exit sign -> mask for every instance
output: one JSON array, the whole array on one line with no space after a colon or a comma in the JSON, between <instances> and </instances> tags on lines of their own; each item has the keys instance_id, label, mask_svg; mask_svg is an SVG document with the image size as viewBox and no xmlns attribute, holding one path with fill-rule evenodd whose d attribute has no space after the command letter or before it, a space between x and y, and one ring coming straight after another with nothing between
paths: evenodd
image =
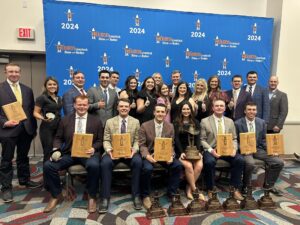
<instances>
[{"instance_id":1,"label":"exit sign","mask_svg":"<svg viewBox=\"0 0 300 225\"><path fill-rule=\"evenodd\" d=\"M34 29L30 28L17 28L17 35L18 39L23 39L34 40L35 38L35 33Z\"/></svg>"}]
</instances>

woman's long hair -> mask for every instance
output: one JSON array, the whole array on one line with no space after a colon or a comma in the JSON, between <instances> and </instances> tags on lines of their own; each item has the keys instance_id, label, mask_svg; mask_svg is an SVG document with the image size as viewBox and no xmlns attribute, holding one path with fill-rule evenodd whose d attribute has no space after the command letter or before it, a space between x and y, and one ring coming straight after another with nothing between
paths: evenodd
<instances>
[{"instance_id":1,"label":"woman's long hair","mask_svg":"<svg viewBox=\"0 0 300 225\"><path fill-rule=\"evenodd\" d=\"M179 113L175 119L175 122L178 127L179 125L179 130L182 131L184 130L184 118L182 114L182 110L185 105L189 105L188 106L191 112L189 116L189 125L191 125L195 127L196 121L194 115L194 113L193 108L191 104L188 100L184 100L184 101L179 110L180 113Z\"/></svg>"},{"instance_id":2,"label":"woman's long hair","mask_svg":"<svg viewBox=\"0 0 300 225\"><path fill-rule=\"evenodd\" d=\"M47 85L48 82L50 81L54 81L57 85L57 89L55 93L55 95L57 95L59 91L59 84L57 80L54 76L48 76L45 80L43 86L43 94L48 94Z\"/></svg>"}]
</instances>

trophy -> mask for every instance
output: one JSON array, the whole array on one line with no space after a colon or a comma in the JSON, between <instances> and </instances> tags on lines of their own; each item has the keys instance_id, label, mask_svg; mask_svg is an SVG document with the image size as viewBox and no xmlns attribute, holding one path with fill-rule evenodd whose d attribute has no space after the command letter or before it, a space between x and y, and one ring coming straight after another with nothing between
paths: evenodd
<instances>
[{"instance_id":1,"label":"trophy","mask_svg":"<svg viewBox=\"0 0 300 225\"><path fill-rule=\"evenodd\" d=\"M179 216L188 215L188 211L187 210L184 206L180 199L180 195L178 192L172 195L171 204L168 210L169 214L169 215L174 216Z\"/></svg>"},{"instance_id":2,"label":"trophy","mask_svg":"<svg viewBox=\"0 0 300 225\"><path fill-rule=\"evenodd\" d=\"M202 212L205 211L205 206L206 202L204 200L200 199L199 200L199 195L200 193L197 187L196 189L193 193L193 196L194 200L192 200L192 201L187 207L188 212L191 214L197 214Z\"/></svg>"},{"instance_id":3,"label":"trophy","mask_svg":"<svg viewBox=\"0 0 300 225\"><path fill-rule=\"evenodd\" d=\"M151 206L148 210L147 208L146 217L149 219L153 219L162 217L166 217L167 216L165 211L161 206L159 202L159 196L157 190L152 198L151 196Z\"/></svg>"},{"instance_id":4,"label":"trophy","mask_svg":"<svg viewBox=\"0 0 300 225\"><path fill-rule=\"evenodd\" d=\"M217 193L216 190L213 190L212 193L212 198L210 198L206 204L206 211L209 212L218 212L223 211L223 208L217 197Z\"/></svg>"},{"instance_id":5,"label":"trophy","mask_svg":"<svg viewBox=\"0 0 300 225\"><path fill-rule=\"evenodd\" d=\"M238 202L234 197L233 194L234 196L234 188L232 187L230 187L229 198L227 198L223 204L223 208L227 211L231 211L240 210L241 208L240 204Z\"/></svg>"},{"instance_id":6,"label":"trophy","mask_svg":"<svg viewBox=\"0 0 300 225\"><path fill-rule=\"evenodd\" d=\"M190 125L188 130L187 131L188 135L188 139L189 147L188 145L185 151L187 161L188 160L197 160L201 159L200 154L199 156L199 151L195 145L194 144L194 136L199 134L200 132L200 131L195 129L194 126Z\"/></svg>"},{"instance_id":7,"label":"trophy","mask_svg":"<svg viewBox=\"0 0 300 225\"><path fill-rule=\"evenodd\" d=\"M264 192L264 196L261 197L258 201L258 205L260 209L272 209L276 208L276 204L272 199L270 196L270 191L269 189L265 189Z\"/></svg>"},{"instance_id":8,"label":"trophy","mask_svg":"<svg viewBox=\"0 0 300 225\"><path fill-rule=\"evenodd\" d=\"M243 201L242 199L241 206L241 208L244 209L249 210L253 210L258 208L258 204L255 200L252 195L252 188L251 186L247 188L247 194Z\"/></svg>"}]
</instances>

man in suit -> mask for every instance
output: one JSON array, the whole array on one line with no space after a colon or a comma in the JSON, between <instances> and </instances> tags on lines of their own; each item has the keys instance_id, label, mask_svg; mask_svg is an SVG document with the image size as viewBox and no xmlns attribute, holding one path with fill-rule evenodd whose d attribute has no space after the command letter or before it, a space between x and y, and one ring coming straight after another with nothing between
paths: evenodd
<instances>
[{"instance_id":1,"label":"man in suit","mask_svg":"<svg viewBox=\"0 0 300 225\"><path fill-rule=\"evenodd\" d=\"M99 211L101 213L107 212L109 206L110 194L112 175L112 171L115 165L117 165L120 161L130 166L132 173L132 179L131 183L133 204L136 210L142 210L142 204L140 198L140 175L142 167L142 161L141 157L139 153L138 140L138 130L140 129L140 125L138 120L130 116L129 115L130 107L130 103L128 99L121 98L119 99L117 108L119 115L107 120L105 127L103 141L104 149L106 153L102 158L101 163L101 179L102 183L100 204ZM129 133L131 138L131 156L127 158L114 158L112 154L114 150L112 146L112 135L121 133Z\"/></svg>"},{"instance_id":2,"label":"man in suit","mask_svg":"<svg viewBox=\"0 0 300 225\"><path fill-rule=\"evenodd\" d=\"M256 146L257 152L253 154L244 155L245 162L245 166L243 180L243 192L246 192L246 188L251 186L252 173L255 168L255 163L253 159L254 158L262 160L265 162L266 166L264 186L265 189L269 189L274 194L281 196L280 191L274 188L274 185L279 176L280 172L284 165L283 160L278 157L278 155L268 156L266 150L266 128L265 121L257 117L256 118L257 111L257 107L254 102L250 102L246 104L245 113L245 117L238 119L235 123L238 139L239 141L239 134L249 132L255 132L256 138Z\"/></svg>"},{"instance_id":3,"label":"man in suit","mask_svg":"<svg viewBox=\"0 0 300 225\"><path fill-rule=\"evenodd\" d=\"M270 108L269 98L267 89L264 88L257 84L258 76L257 72L255 71L249 71L247 74L247 81L248 83L244 89L245 90L251 94L252 100L252 101L256 103L257 107L257 117L261 118L262 119L267 123L269 122Z\"/></svg>"},{"instance_id":4,"label":"man in suit","mask_svg":"<svg viewBox=\"0 0 300 225\"><path fill-rule=\"evenodd\" d=\"M92 114L97 114L101 120L104 127L107 120L108 119L114 117L116 114L116 106L118 98L118 96L115 90L113 90L108 87L109 83L110 76L110 72L106 70L101 70L99 73L99 77L100 85L97 87L93 87L88 90L87 95L89 99L89 112L94 113Z\"/></svg>"},{"instance_id":5,"label":"man in suit","mask_svg":"<svg viewBox=\"0 0 300 225\"><path fill-rule=\"evenodd\" d=\"M272 75L269 79L269 89L270 109L270 115L269 122L267 126L267 133L279 133L283 127L286 118L288 113L288 101L287 94L277 89L279 82L278 77L274 75Z\"/></svg>"},{"instance_id":6,"label":"man in suit","mask_svg":"<svg viewBox=\"0 0 300 225\"><path fill-rule=\"evenodd\" d=\"M225 109L225 101L222 99L216 99L213 103L212 109L213 113L210 117L204 118L201 122L201 132L200 137L201 143L204 149L203 157L205 178L208 191L209 198L213 197L212 196L212 192L215 188L215 169L216 163L218 159L222 159L230 163L231 167L231 175L230 184L234 189L234 198L238 200L243 200L243 198L239 191L241 180L242 173L244 166L244 160L242 156L237 152L237 140L235 128L234 123L231 119L223 116ZM232 139L234 147L233 152L231 156L222 156L218 154L216 149L217 143L217 134L232 134Z\"/></svg>"},{"instance_id":7,"label":"man in suit","mask_svg":"<svg viewBox=\"0 0 300 225\"><path fill-rule=\"evenodd\" d=\"M172 99L175 95L176 91L176 89L178 85L181 80L181 72L178 70L174 70L173 72L172 70L171 78L172 82L169 86L168 84L168 87L170 91L170 96Z\"/></svg>"},{"instance_id":8,"label":"man in suit","mask_svg":"<svg viewBox=\"0 0 300 225\"><path fill-rule=\"evenodd\" d=\"M61 183L59 175L59 171L67 168L75 164L81 164L86 168L87 172L88 213L94 213L96 210L96 197L99 187L100 168L99 157L100 151L102 147L103 133L103 126L98 116L87 113L89 105L87 96L83 95L75 97L74 107L75 111L74 113L63 118L60 123L53 144L53 151L61 149L61 158L57 160L52 156L51 156L50 160L46 161L44 165L45 188L51 193L51 198L44 210L45 213L51 212L57 205L62 198L61 194L62 190ZM92 147L85 152L89 158L71 157L71 152L73 141L73 137L74 133L93 134Z\"/></svg>"},{"instance_id":9,"label":"man in suit","mask_svg":"<svg viewBox=\"0 0 300 225\"><path fill-rule=\"evenodd\" d=\"M235 121L236 120L244 116L244 112L245 106L246 103L252 100L250 93L245 91L245 89L241 89L242 83L242 76L240 75L234 75L232 78L232 83L231 81L232 86L232 90L225 91L227 96L230 101L227 105L226 110L226 116L230 118Z\"/></svg>"},{"instance_id":10,"label":"man in suit","mask_svg":"<svg viewBox=\"0 0 300 225\"><path fill-rule=\"evenodd\" d=\"M149 197L150 193L151 183L151 177L153 169L153 164L158 163L169 170L169 176L167 192L169 196L176 193L179 186L180 179L180 175L182 170L182 165L179 160L175 158L175 154L172 148L173 155L168 162L158 162L155 160L153 155L154 151L154 142L156 137L172 138L174 141L174 128L172 124L164 120L167 112L167 107L163 104L157 104L154 109L154 119L146 122L141 125L141 129L139 131L139 141L140 151L143 159L142 182L142 196L144 197L143 202L145 208L147 209L151 207L151 202Z\"/></svg>"},{"instance_id":11,"label":"man in suit","mask_svg":"<svg viewBox=\"0 0 300 225\"><path fill-rule=\"evenodd\" d=\"M2 195L2 199L6 203L13 201L12 186L13 172L12 161L14 157L15 147L17 147L17 159L16 157L18 181L20 185L24 185L29 188L35 188L40 186L42 184L30 181L30 171L28 154L32 140L36 134L37 125L36 120L33 115L34 105L34 99L32 89L19 82L21 75L21 69L19 65L10 63L5 66L5 71L6 81L0 84L0 139L2 147L2 151L0 169L0 179ZM22 106L27 118L23 121L9 120L3 110L2 106L9 104L15 102L19 102Z\"/></svg>"},{"instance_id":12,"label":"man in suit","mask_svg":"<svg viewBox=\"0 0 300 225\"><path fill-rule=\"evenodd\" d=\"M74 99L79 95L86 95L86 91L84 90L85 78L84 74L83 73L79 71L75 71L73 75L72 76L72 80L73 82L72 87L63 94L62 103L63 101L63 111L65 116L74 113L74 107L73 109L74 103Z\"/></svg>"}]
</instances>

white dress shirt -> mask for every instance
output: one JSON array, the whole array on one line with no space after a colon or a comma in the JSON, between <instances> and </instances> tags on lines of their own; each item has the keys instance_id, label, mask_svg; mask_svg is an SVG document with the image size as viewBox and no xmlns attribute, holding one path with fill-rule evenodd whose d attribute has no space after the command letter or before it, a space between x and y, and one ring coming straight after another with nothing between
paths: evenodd
<instances>
[{"instance_id":1,"label":"white dress shirt","mask_svg":"<svg viewBox=\"0 0 300 225\"><path fill-rule=\"evenodd\" d=\"M88 113L87 113L84 115L80 117L76 112L75 117L75 133L79 132L78 131L78 122L81 117L81 127L82 125L81 129L83 134L87 133L86 132L86 126Z\"/></svg>"}]
</instances>

